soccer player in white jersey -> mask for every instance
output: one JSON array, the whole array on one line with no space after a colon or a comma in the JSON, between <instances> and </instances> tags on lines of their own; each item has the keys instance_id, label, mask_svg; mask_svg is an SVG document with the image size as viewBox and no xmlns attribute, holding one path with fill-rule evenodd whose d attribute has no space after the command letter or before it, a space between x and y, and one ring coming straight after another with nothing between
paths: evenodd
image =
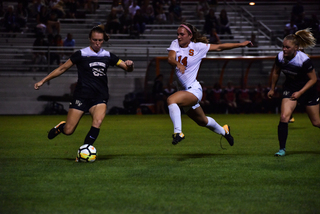
<instances>
[{"instance_id":1,"label":"soccer player in white jersey","mask_svg":"<svg viewBox=\"0 0 320 214\"><path fill-rule=\"evenodd\" d=\"M185 138L185 137L182 131L181 112L179 107L183 107L186 114L200 126L206 127L212 131L225 137L228 142L231 146L234 144L234 140L230 133L230 127L226 125L222 127L212 118L205 115L199 103L201 100L203 94L201 85L196 78L202 59L205 58L208 51L219 51L252 45L250 41L246 41L241 43L209 44L207 38L199 33L197 29L192 25L188 23L182 23L177 30L177 39L173 40L168 50L168 63L176 67L175 72L182 89L168 97L167 101L170 117L173 123L174 128L172 144L175 145Z\"/></svg>"},{"instance_id":2,"label":"soccer player in white jersey","mask_svg":"<svg viewBox=\"0 0 320 214\"><path fill-rule=\"evenodd\" d=\"M286 142L288 134L288 123L293 112L298 103L305 106L308 115L313 126L320 128L319 103L319 98L316 87L317 78L315 70L309 56L299 50L310 47L313 47L316 43L315 39L309 29L305 29L296 32L295 34L290 34L284 37L282 51L277 56L275 60L275 65L272 76L272 82L270 91L268 93L268 97L272 98L281 71L285 74L286 78L283 87L280 121L278 127L278 137L280 149L274 156L285 156L286 152Z\"/></svg>"},{"instance_id":3,"label":"soccer player in white jersey","mask_svg":"<svg viewBox=\"0 0 320 214\"><path fill-rule=\"evenodd\" d=\"M107 70L109 66L116 66L124 70L129 72L133 71L134 67L133 61L129 60L123 61L113 54L103 49L102 45L104 41L108 41L109 37L105 32L103 26L95 26L90 31L89 36L90 46L77 51L71 55L70 59L53 71L40 81L34 84L34 88L37 90L46 82L61 75L74 65L77 65L78 75L78 81L68 111L67 120L61 122L49 131L48 138L52 139L61 133L67 135L71 135L75 130L82 116L85 112L89 112L92 116L92 125L84 141L84 144L93 144L99 135L100 127L105 117L107 109L107 104L109 96L108 89L108 85Z\"/></svg>"}]
</instances>

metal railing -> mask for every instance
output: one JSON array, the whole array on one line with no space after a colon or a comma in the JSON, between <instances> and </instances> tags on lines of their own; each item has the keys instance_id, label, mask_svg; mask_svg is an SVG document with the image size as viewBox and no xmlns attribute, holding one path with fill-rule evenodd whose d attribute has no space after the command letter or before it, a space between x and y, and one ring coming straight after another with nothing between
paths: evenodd
<instances>
[{"instance_id":1,"label":"metal railing","mask_svg":"<svg viewBox=\"0 0 320 214\"><path fill-rule=\"evenodd\" d=\"M38 71L49 72L58 66L60 59L60 64L65 62L74 51L84 48L79 46L71 48L51 46L40 47L26 46L0 46L1 51L0 54L0 71L20 71L24 72L33 71ZM141 47L135 46L122 48L116 47L105 47L105 49L115 54L124 60L129 59L135 61L135 70L141 70L141 75L143 74L150 61L155 57L162 56L167 56L166 48L160 47ZM228 57L251 56L275 56L282 49L269 46L259 46L257 47L248 47L240 48L218 52L209 52L207 57ZM320 47L308 49L305 51L310 55L320 55ZM282 47L282 40L277 39L278 45ZM76 71L75 66L72 70Z\"/></svg>"},{"instance_id":2,"label":"metal railing","mask_svg":"<svg viewBox=\"0 0 320 214\"><path fill-rule=\"evenodd\" d=\"M243 20L244 20L250 24L252 28L251 31L255 30L260 34L264 36L269 40L269 44L272 45L274 40L273 35L273 31L266 25L261 21L257 20L255 16L249 11L245 8L241 6L239 6L235 0L232 0L232 4L226 1L224 1L224 4L228 6L231 10L239 13L240 17L240 30L242 33L243 27ZM238 20L234 20L235 22Z\"/></svg>"}]
</instances>

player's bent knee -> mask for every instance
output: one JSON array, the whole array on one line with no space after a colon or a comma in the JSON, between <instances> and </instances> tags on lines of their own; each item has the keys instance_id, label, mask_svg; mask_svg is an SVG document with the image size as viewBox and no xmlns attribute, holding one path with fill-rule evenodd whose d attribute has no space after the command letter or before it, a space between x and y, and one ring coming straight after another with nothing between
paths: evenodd
<instances>
[{"instance_id":1,"label":"player's bent knee","mask_svg":"<svg viewBox=\"0 0 320 214\"><path fill-rule=\"evenodd\" d=\"M92 126L97 128L101 128L100 127L103 121L102 119L97 119L93 121Z\"/></svg>"},{"instance_id":2,"label":"player's bent knee","mask_svg":"<svg viewBox=\"0 0 320 214\"><path fill-rule=\"evenodd\" d=\"M207 124L207 122L205 121L198 121L197 124L202 127L205 127Z\"/></svg>"},{"instance_id":3,"label":"player's bent knee","mask_svg":"<svg viewBox=\"0 0 320 214\"><path fill-rule=\"evenodd\" d=\"M72 135L74 131L75 130L70 128L64 127L63 134L68 135Z\"/></svg>"},{"instance_id":4,"label":"player's bent knee","mask_svg":"<svg viewBox=\"0 0 320 214\"><path fill-rule=\"evenodd\" d=\"M320 121L312 121L312 125L315 127L316 127L320 128Z\"/></svg>"},{"instance_id":5,"label":"player's bent knee","mask_svg":"<svg viewBox=\"0 0 320 214\"><path fill-rule=\"evenodd\" d=\"M281 115L280 117L280 121L283 122L287 123L287 121L288 123L290 119L290 115L289 117L285 115Z\"/></svg>"},{"instance_id":6,"label":"player's bent knee","mask_svg":"<svg viewBox=\"0 0 320 214\"><path fill-rule=\"evenodd\" d=\"M173 99L169 97L167 99L167 104L168 106L174 103L175 103Z\"/></svg>"}]
</instances>

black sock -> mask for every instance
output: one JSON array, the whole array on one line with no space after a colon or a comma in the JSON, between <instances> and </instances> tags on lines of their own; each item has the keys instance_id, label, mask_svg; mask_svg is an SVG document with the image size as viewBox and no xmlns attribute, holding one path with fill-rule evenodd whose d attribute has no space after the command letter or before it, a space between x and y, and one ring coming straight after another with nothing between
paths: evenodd
<instances>
[{"instance_id":1,"label":"black sock","mask_svg":"<svg viewBox=\"0 0 320 214\"><path fill-rule=\"evenodd\" d=\"M93 145L93 144L98 136L99 134L100 129L98 128L96 128L92 126L85 139L84 144L88 144Z\"/></svg>"},{"instance_id":2,"label":"black sock","mask_svg":"<svg viewBox=\"0 0 320 214\"><path fill-rule=\"evenodd\" d=\"M285 149L286 146L286 142L288 134L288 123L280 122L279 121L278 130L278 137L280 148L281 149Z\"/></svg>"}]
</instances>

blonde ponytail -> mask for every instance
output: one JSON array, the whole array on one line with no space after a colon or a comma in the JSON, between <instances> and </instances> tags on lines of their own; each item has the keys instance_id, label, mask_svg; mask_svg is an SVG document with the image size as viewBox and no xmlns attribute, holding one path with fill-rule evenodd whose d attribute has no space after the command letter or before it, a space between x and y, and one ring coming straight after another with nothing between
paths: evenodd
<instances>
[{"instance_id":1,"label":"blonde ponytail","mask_svg":"<svg viewBox=\"0 0 320 214\"><path fill-rule=\"evenodd\" d=\"M316 40L313 35L310 28L305 28L307 29L300 30L295 33L295 37L296 36L298 41L299 47L300 48L304 49L305 48L311 48L315 46L316 44Z\"/></svg>"}]
</instances>

